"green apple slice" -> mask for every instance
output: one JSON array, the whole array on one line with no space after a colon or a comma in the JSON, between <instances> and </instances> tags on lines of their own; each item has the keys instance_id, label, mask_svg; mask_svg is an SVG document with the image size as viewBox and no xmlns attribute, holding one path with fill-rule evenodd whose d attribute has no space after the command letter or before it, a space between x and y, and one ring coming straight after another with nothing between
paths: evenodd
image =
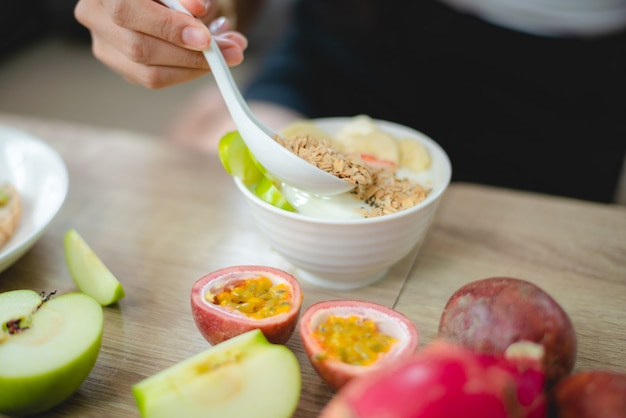
<instances>
[{"instance_id":1,"label":"green apple slice","mask_svg":"<svg viewBox=\"0 0 626 418\"><path fill-rule=\"evenodd\" d=\"M80 293L70 293L44 300L42 296L31 290L15 290L0 293L0 316L1 320L0 349L0 414L19 415L29 415L45 411L61 403L77 390L90 373L97 359L101 345L103 326L103 308L90 296Z\"/></svg>"},{"instance_id":2,"label":"green apple slice","mask_svg":"<svg viewBox=\"0 0 626 418\"><path fill-rule=\"evenodd\" d=\"M285 346L269 343L260 330L255 329L220 343L194 356L156 374L134 385L133 392L142 417L147 418L169 418L177 416L188 418L205 417L235 417L290 418L298 405L301 388L301 375L298 361L293 352Z\"/></svg>"},{"instance_id":3,"label":"green apple slice","mask_svg":"<svg viewBox=\"0 0 626 418\"><path fill-rule=\"evenodd\" d=\"M280 191L271 180L267 176L263 176L254 189L254 193L266 202L274 206L288 211L295 212L296 210L288 201Z\"/></svg>"},{"instance_id":4,"label":"green apple slice","mask_svg":"<svg viewBox=\"0 0 626 418\"><path fill-rule=\"evenodd\" d=\"M227 134L221 138L219 145L219 155L223 166L228 173L238 178L260 198L266 202L278 208L294 212L297 210L290 204L273 182L262 165L257 162L249 151L245 143L238 132L234 131Z\"/></svg>"},{"instance_id":5,"label":"green apple slice","mask_svg":"<svg viewBox=\"0 0 626 418\"><path fill-rule=\"evenodd\" d=\"M253 158L248 149L245 143L238 132L234 131L227 134L221 138L218 147L220 160L225 169L229 174L239 178L246 185L256 184L264 175L263 169Z\"/></svg>"},{"instance_id":6,"label":"green apple slice","mask_svg":"<svg viewBox=\"0 0 626 418\"><path fill-rule=\"evenodd\" d=\"M124 288L119 281L93 251L76 230L70 229L65 233L64 245L65 255L68 268L73 279L76 285L80 291L92 297L96 300L103 306L107 306L112 304L123 298L125 294Z\"/></svg>"}]
</instances>

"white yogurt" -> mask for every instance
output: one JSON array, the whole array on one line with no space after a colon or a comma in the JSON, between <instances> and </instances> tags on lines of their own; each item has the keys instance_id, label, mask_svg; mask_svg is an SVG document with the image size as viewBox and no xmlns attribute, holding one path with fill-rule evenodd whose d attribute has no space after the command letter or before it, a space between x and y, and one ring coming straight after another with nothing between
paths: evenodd
<instances>
[{"instance_id":1,"label":"white yogurt","mask_svg":"<svg viewBox=\"0 0 626 418\"><path fill-rule=\"evenodd\" d=\"M286 199L295 207L298 212L304 215L322 219L334 219L338 220L363 218L364 216L356 211L360 208L368 208L367 204L360 200L350 193L344 193L332 196L322 196L310 194L283 184L281 190Z\"/></svg>"},{"instance_id":2,"label":"white yogurt","mask_svg":"<svg viewBox=\"0 0 626 418\"><path fill-rule=\"evenodd\" d=\"M284 184L282 184L281 191L284 196L296 209L301 214L315 218L340 220L351 219L360 219L365 217L358 209L370 209L368 204L358 199L349 192L332 196L320 196L307 193ZM405 177L427 189L432 188L434 179L433 170L430 169L417 173L407 169L400 168L395 174L400 177Z\"/></svg>"}]
</instances>

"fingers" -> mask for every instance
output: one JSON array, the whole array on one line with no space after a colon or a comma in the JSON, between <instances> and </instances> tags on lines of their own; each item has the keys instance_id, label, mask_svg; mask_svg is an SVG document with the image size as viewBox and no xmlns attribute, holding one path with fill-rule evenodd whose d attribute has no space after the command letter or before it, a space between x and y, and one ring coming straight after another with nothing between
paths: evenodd
<instances>
[{"instance_id":1,"label":"fingers","mask_svg":"<svg viewBox=\"0 0 626 418\"><path fill-rule=\"evenodd\" d=\"M157 89L193 80L208 73L209 69L203 55L199 51L193 54L182 54L182 60L173 64L168 60L161 64L156 64L154 60L141 52L129 55L123 51L101 39L94 39L92 45L93 55L114 71L120 74L129 82L153 89ZM174 49L172 54L177 55L180 50ZM196 64L191 64L190 58L196 60ZM187 65L183 66L178 65L184 60ZM137 45L145 46L144 42ZM146 60L150 63L141 62Z\"/></svg>"},{"instance_id":2,"label":"fingers","mask_svg":"<svg viewBox=\"0 0 626 418\"><path fill-rule=\"evenodd\" d=\"M182 47L200 51L206 49L210 42L210 33L207 27L195 18L182 12L172 10L151 0L103 0L104 5L114 24L121 27L151 36Z\"/></svg>"},{"instance_id":3,"label":"fingers","mask_svg":"<svg viewBox=\"0 0 626 418\"><path fill-rule=\"evenodd\" d=\"M201 51L210 45L211 34L206 26L195 18L184 13L172 10L152 0L79 0L75 9L76 19L90 30L92 37L92 49L94 56L130 82L155 89L192 80L207 73L210 69ZM239 33L228 31L228 22L222 19L214 24L217 29L215 39L229 65L237 65L243 61L243 51L247 46L247 39ZM200 0L185 0L197 6L186 6L198 13L211 13L211 7L206 5Z\"/></svg>"},{"instance_id":4,"label":"fingers","mask_svg":"<svg viewBox=\"0 0 626 418\"><path fill-rule=\"evenodd\" d=\"M212 35L218 35L226 32L230 30L229 24L228 20L224 17L222 16L210 22L208 26L209 29Z\"/></svg>"},{"instance_id":5,"label":"fingers","mask_svg":"<svg viewBox=\"0 0 626 418\"><path fill-rule=\"evenodd\" d=\"M220 0L180 0L181 5L187 9L191 13L199 19L206 24L215 19L218 15L220 4Z\"/></svg>"},{"instance_id":6,"label":"fingers","mask_svg":"<svg viewBox=\"0 0 626 418\"><path fill-rule=\"evenodd\" d=\"M158 89L192 80L209 73L209 68L204 57L201 53L196 53L197 64L184 66L170 65L169 61L159 65L153 64L147 65L131 59L114 47L105 43L94 42L93 47L94 55L115 71L123 75L126 81L153 89ZM228 65L233 66L240 64L244 59L242 45L248 43L244 37L236 33L229 33L215 37L216 41Z\"/></svg>"},{"instance_id":7,"label":"fingers","mask_svg":"<svg viewBox=\"0 0 626 418\"><path fill-rule=\"evenodd\" d=\"M243 61L244 57L243 51L247 48L247 38L237 32L228 32L221 35L216 35L215 38L216 42L219 47L226 62L230 66L234 66L238 65Z\"/></svg>"}]
</instances>

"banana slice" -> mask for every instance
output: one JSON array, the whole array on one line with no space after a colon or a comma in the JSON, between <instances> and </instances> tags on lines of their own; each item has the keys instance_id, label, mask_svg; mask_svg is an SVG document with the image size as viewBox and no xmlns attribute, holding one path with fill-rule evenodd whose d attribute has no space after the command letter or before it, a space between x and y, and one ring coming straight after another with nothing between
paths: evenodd
<instances>
[{"instance_id":1,"label":"banana slice","mask_svg":"<svg viewBox=\"0 0 626 418\"><path fill-rule=\"evenodd\" d=\"M417 172L424 171L430 167L431 159L425 147L419 142L408 138L397 140L400 152L400 166L406 167Z\"/></svg>"},{"instance_id":2,"label":"banana slice","mask_svg":"<svg viewBox=\"0 0 626 418\"><path fill-rule=\"evenodd\" d=\"M380 130L374 123L370 117L363 115L359 115L337 132L336 136L336 140L343 145L344 152L349 153L366 154L371 155L380 160L386 160L398 164L400 156L398 144L394 137Z\"/></svg>"},{"instance_id":3,"label":"banana slice","mask_svg":"<svg viewBox=\"0 0 626 418\"><path fill-rule=\"evenodd\" d=\"M282 137L291 138L301 136L307 136L307 135L320 141L325 141L332 148L339 152L343 152L342 145L338 143L334 137L317 126L314 122L306 120L300 120L292 123L283 128L280 133Z\"/></svg>"}]
</instances>

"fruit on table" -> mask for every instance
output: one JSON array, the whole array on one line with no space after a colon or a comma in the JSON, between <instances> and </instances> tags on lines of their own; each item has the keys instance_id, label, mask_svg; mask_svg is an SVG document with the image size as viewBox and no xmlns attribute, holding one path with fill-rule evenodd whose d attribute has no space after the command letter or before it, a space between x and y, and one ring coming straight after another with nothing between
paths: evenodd
<instances>
[{"instance_id":1,"label":"fruit on table","mask_svg":"<svg viewBox=\"0 0 626 418\"><path fill-rule=\"evenodd\" d=\"M354 378L388 366L392 362L410 356L416 351L418 344L418 332L414 324L405 316L399 312L380 304L357 300L331 300L315 303L305 310L299 323L299 332L304 348L312 366L324 381L337 390Z\"/></svg>"},{"instance_id":2,"label":"fruit on table","mask_svg":"<svg viewBox=\"0 0 626 418\"><path fill-rule=\"evenodd\" d=\"M253 329L260 329L270 342L278 344L286 343L295 330L303 299L303 295L299 282L293 275L275 268L264 266L245 265L224 268L213 272L197 280L192 287L191 296L191 305L193 317L198 329L208 342L213 345Z\"/></svg>"},{"instance_id":3,"label":"fruit on table","mask_svg":"<svg viewBox=\"0 0 626 418\"><path fill-rule=\"evenodd\" d=\"M101 305L89 296L81 293L69 293L57 296L41 295L31 290L13 290L0 294L0 414L19 415L35 414L56 406L72 395L87 377L95 364L100 350L103 328L103 313Z\"/></svg>"},{"instance_id":4,"label":"fruit on table","mask_svg":"<svg viewBox=\"0 0 626 418\"><path fill-rule=\"evenodd\" d=\"M515 343L523 346L516 349L517 354L511 358L481 354L443 340L435 340L409 358L394 363L351 381L334 396L321 413L320 418L380 418L384 417L405 418L438 418L445 417L486 418L542 418L546 416L545 382L540 359L542 347L533 343Z\"/></svg>"},{"instance_id":5,"label":"fruit on table","mask_svg":"<svg viewBox=\"0 0 626 418\"><path fill-rule=\"evenodd\" d=\"M78 233L75 229L71 229L66 232L64 240L64 249L66 261L70 274L79 290L95 299L103 306L107 306L112 304L123 298L125 294L124 288L118 280Z\"/></svg>"},{"instance_id":6,"label":"fruit on table","mask_svg":"<svg viewBox=\"0 0 626 418\"><path fill-rule=\"evenodd\" d=\"M289 211L295 212L295 208L288 202L275 184L267 175L266 171L262 165L255 160L238 132L234 131L227 134L221 138L218 148L220 160L225 170L231 175L238 178L254 193L262 200L276 207Z\"/></svg>"},{"instance_id":7,"label":"fruit on table","mask_svg":"<svg viewBox=\"0 0 626 418\"><path fill-rule=\"evenodd\" d=\"M610 371L592 370L577 372L561 379L552 389L549 394L551 417L556 418L613 418L626 417L626 374Z\"/></svg>"},{"instance_id":8,"label":"fruit on table","mask_svg":"<svg viewBox=\"0 0 626 418\"><path fill-rule=\"evenodd\" d=\"M568 315L552 297L536 285L521 279L506 277L492 277L471 282L461 287L449 298L440 319L438 334L441 337L481 353L501 355L512 342L525 340L541 343L545 350L545 370L549 387L572 370L576 359L577 341L575 331Z\"/></svg>"},{"instance_id":9,"label":"fruit on table","mask_svg":"<svg viewBox=\"0 0 626 418\"><path fill-rule=\"evenodd\" d=\"M298 404L301 388L301 377L299 365L295 354L285 346L269 343L260 330L252 330L223 342L154 375L134 385L132 390L139 409L143 418L174 417L197 418L212 417L239 417L284 418L291 417Z\"/></svg>"}]
</instances>

